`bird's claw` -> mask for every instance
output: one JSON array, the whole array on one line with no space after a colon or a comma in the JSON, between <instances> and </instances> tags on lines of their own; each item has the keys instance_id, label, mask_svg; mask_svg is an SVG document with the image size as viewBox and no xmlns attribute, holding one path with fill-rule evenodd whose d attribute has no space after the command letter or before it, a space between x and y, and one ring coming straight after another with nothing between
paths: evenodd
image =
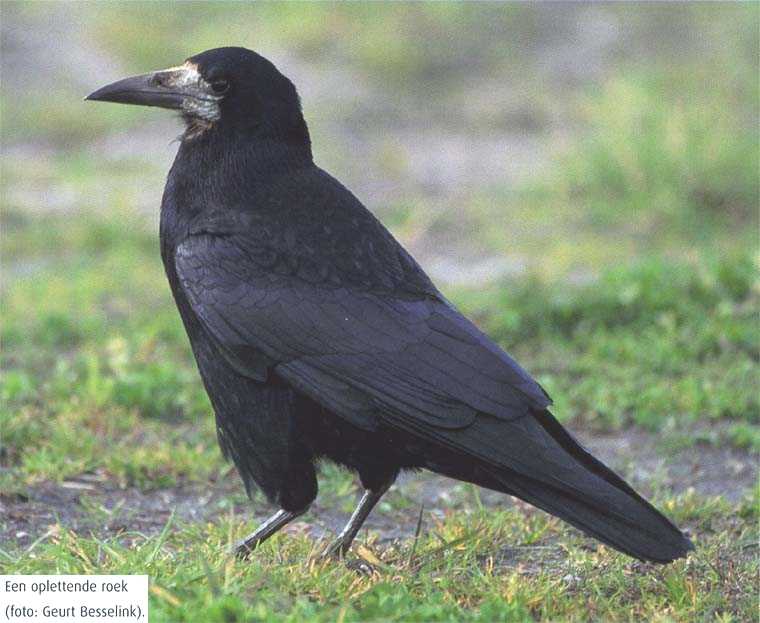
<instances>
[{"instance_id":1,"label":"bird's claw","mask_svg":"<svg viewBox=\"0 0 760 623\"><path fill-rule=\"evenodd\" d=\"M322 560L332 559L339 560L343 558L350 548L350 543L346 543L343 539L338 538L331 543L318 557Z\"/></svg>"},{"instance_id":2,"label":"bird's claw","mask_svg":"<svg viewBox=\"0 0 760 623\"><path fill-rule=\"evenodd\" d=\"M250 541L243 539L236 544L231 550L230 553L240 560L244 560L259 546L260 542L259 540Z\"/></svg>"},{"instance_id":3,"label":"bird's claw","mask_svg":"<svg viewBox=\"0 0 760 623\"><path fill-rule=\"evenodd\" d=\"M349 560L345 559L346 554L350 551L350 543L346 543L343 539L338 538L334 541L318 556L321 561L333 560L337 561L344 560L347 568L361 575L370 576L375 573L375 567L361 557L353 558Z\"/></svg>"},{"instance_id":4,"label":"bird's claw","mask_svg":"<svg viewBox=\"0 0 760 623\"><path fill-rule=\"evenodd\" d=\"M373 576L376 572L375 568L368 562L361 558L357 558L346 562L347 568L355 572L360 575L367 576Z\"/></svg>"}]
</instances>

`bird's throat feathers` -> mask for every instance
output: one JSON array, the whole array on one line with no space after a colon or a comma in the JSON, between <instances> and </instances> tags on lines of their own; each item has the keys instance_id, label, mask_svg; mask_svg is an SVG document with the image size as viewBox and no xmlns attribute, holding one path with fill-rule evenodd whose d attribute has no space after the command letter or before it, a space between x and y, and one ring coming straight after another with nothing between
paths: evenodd
<instances>
[{"instance_id":1,"label":"bird's throat feathers","mask_svg":"<svg viewBox=\"0 0 760 623\"><path fill-rule=\"evenodd\" d=\"M185 124L185 130L181 137L181 141L192 141L200 137L214 128L215 120L188 114L184 113L182 117Z\"/></svg>"},{"instance_id":2,"label":"bird's throat feathers","mask_svg":"<svg viewBox=\"0 0 760 623\"><path fill-rule=\"evenodd\" d=\"M180 138L182 142L193 143L202 138L209 139L212 143L220 140L232 144L236 139L241 138L250 143L281 143L290 145L296 148L302 147L310 151L311 143L307 126L299 110L297 115L292 115L286 119L277 117L260 119L256 122L230 124L221 116L212 114L214 111L182 111L182 117L186 129Z\"/></svg>"}]
</instances>

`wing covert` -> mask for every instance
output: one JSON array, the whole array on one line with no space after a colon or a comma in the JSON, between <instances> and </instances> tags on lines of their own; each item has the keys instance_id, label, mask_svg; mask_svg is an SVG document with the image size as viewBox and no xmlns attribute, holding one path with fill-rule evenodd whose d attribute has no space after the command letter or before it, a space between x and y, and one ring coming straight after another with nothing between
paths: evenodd
<instances>
[{"instance_id":1,"label":"wing covert","mask_svg":"<svg viewBox=\"0 0 760 623\"><path fill-rule=\"evenodd\" d=\"M274 372L319 403L363 428L374 429L385 415L409 420L417 428L455 429L469 426L480 412L507 420L523 417L531 408L545 408L551 400L520 366L445 301L422 291L414 299L406 291L401 297L388 293L387 282L373 290L371 274L360 289L346 282L330 267L313 266L305 279L298 254L277 249L251 249L248 237L199 232L177 246L175 264L180 284L199 320L237 371L261 381Z\"/></svg>"}]
</instances>

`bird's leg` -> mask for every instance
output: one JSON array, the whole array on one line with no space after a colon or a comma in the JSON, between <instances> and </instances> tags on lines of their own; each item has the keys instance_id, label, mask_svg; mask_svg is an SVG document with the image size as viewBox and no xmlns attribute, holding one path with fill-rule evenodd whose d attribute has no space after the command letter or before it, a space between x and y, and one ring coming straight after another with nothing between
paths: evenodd
<instances>
[{"instance_id":1,"label":"bird's leg","mask_svg":"<svg viewBox=\"0 0 760 623\"><path fill-rule=\"evenodd\" d=\"M278 511L266 520L252 533L237 543L233 551L236 556L243 559L268 538L274 534L294 519L305 513L308 507L302 510L294 512L283 510Z\"/></svg>"},{"instance_id":2,"label":"bird's leg","mask_svg":"<svg viewBox=\"0 0 760 623\"><path fill-rule=\"evenodd\" d=\"M322 558L335 557L341 557L348 551L353 541L361 527L377 503L389 488L393 481L392 479L388 483L375 490L366 489L356 508L347 523L336 538L322 554Z\"/></svg>"}]
</instances>

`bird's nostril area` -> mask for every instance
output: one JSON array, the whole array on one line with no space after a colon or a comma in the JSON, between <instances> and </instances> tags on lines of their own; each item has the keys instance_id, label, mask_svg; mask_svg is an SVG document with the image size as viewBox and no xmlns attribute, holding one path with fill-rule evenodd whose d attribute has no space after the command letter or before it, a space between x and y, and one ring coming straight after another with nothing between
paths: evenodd
<instances>
[{"instance_id":1,"label":"bird's nostril area","mask_svg":"<svg viewBox=\"0 0 760 623\"><path fill-rule=\"evenodd\" d=\"M164 87L169 86L169 82L167 74L158 73L153 75L152 81L156 86L160 86Z\"/></svg>"}]
</instances>

